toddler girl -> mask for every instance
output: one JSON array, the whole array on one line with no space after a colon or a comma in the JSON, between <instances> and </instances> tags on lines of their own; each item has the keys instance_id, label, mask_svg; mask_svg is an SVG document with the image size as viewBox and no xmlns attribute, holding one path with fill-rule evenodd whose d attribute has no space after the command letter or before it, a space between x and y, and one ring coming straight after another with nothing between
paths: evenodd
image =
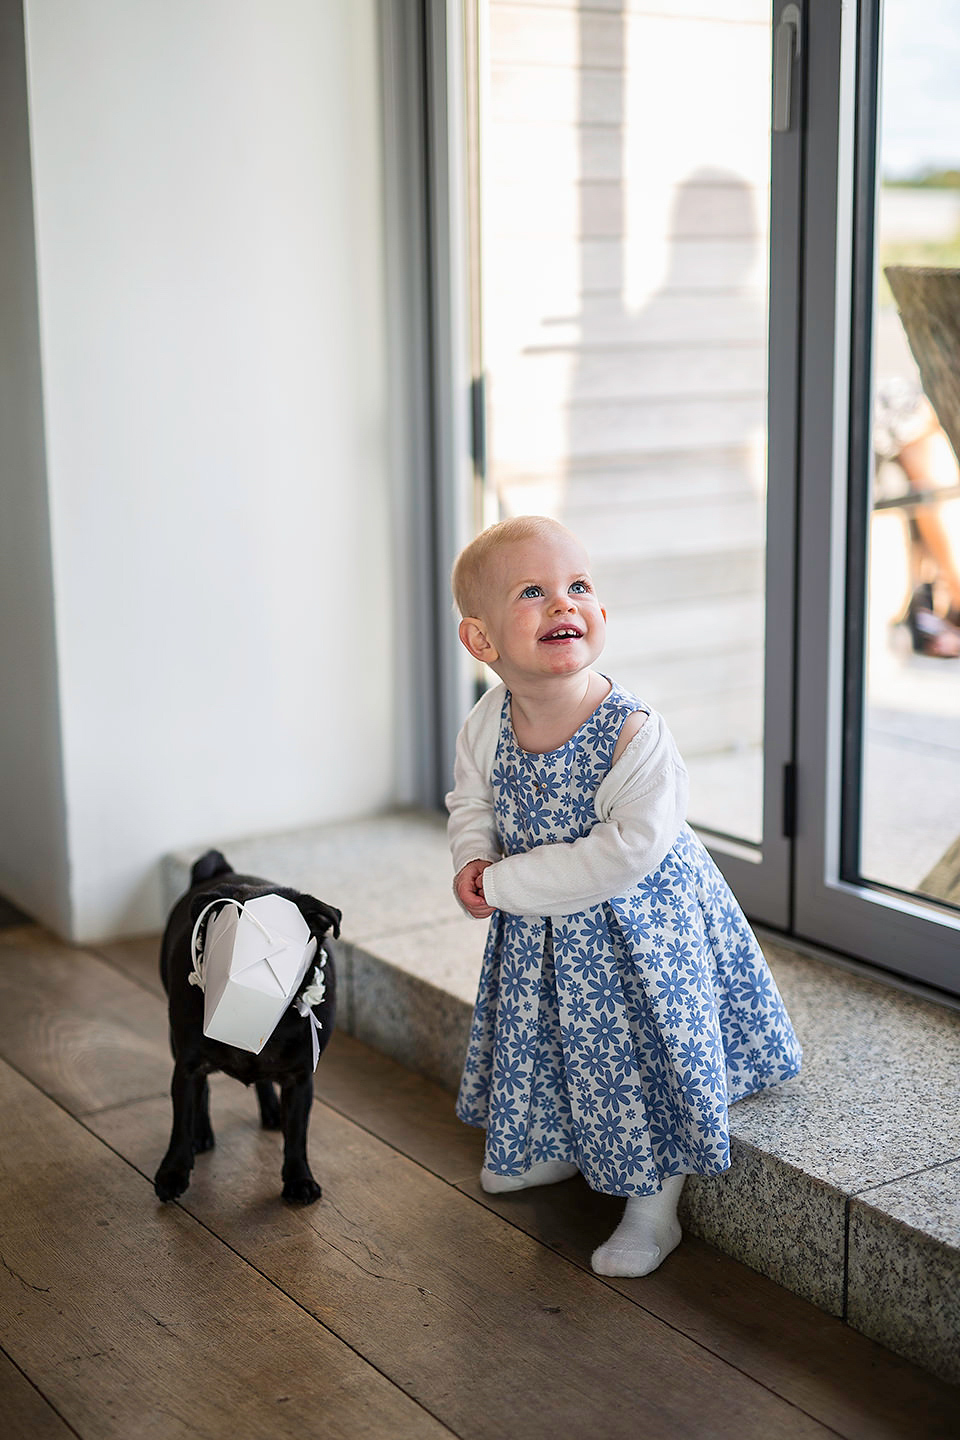
<instances>
[{"instance_id":1,"label":"toddler girl","mask_svg":"<svg viewBox=\"0 0 960 1440\"><path fill-rule=\"evenodd\" d=\"M489 1193L553 1183L581 1172L593 1190L628 1198L620 1227L591 1257L596 1273L640 1276L654 1270L681 1239L676 1210L685 1174L716 1175L729 1167L728 1104L798 1073L801 1050L758 944L725 882L685 820L687 774L663 719L640 700L592 668L604 645L606 615L597 598L583 547L561 524L543 517L519 517L488 528L460 554L452 574L463 645L502 678L474 707L458 738L454 790L447 796L455 894L467 913L490 924L457 1114L487 1132L481 1183Z\"/></svg>"}]
</instances>

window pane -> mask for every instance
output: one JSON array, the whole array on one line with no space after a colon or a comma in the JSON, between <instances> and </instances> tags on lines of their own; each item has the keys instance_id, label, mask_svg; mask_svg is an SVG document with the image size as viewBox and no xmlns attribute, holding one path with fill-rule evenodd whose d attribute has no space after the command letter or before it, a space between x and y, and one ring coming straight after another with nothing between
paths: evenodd
<instances>
[{"instance_id":1,"label":"window pane","mask_svg":"<svg viewBox=\"0 0 960 1440\"><path fill-rule=\"evenodd\" d=\"M757 844L762 838L762 764L771 25L767 0L720 0L711 6L662 0L615 12L568 4L490 2L481 6L480 207L483 363L487 378L487 521L499 514L550 512L571 526L591 549L600 593L611 614L605 668L667 715L691 771L691 816L696 824Z\"/></svg>"},{"instance_id":2,"label":"window pane","mask_svg":"<svg viewBox=\"0 0 960 1440\"><path fill-rule=\"evenodd\" d=\"M884 9L879 124L876 299L874 308L872 466L875 472L870 547L860 866L863 878L960 904L960 479L954 450L960 445L960 167L960 25L956 6L947 0L887 0Z\"/></svg>"}]
</instances>

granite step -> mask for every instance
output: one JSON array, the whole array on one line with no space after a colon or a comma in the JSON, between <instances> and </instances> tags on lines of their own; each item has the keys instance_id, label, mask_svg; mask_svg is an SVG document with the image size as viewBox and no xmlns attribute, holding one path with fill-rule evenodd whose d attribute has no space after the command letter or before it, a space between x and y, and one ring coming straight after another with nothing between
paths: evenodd
<instances>
[{"instance_id":1,"label":"granite step","mask_svg":"<svg viewBox=\"0 0 960 1440\"><path fill-rule=\"evenodd\" d=\"M953 1382L960 1380L960 1012L826 962L816 954L760 931L761 942L805 1049L804 1071L786 1085L740 1102L731 1109L732 1166L720 1179L690 1179L684 1189L681 1217L686 1228L888 1347ZM311 892L343 910L343 934L336 947L340 988L340 1027L454 1092L465 1050L486 928L462 915L453 900L443 818L420 812L401 812L289 833L229 841L211 840L237 869ZM190 865L207 845L166 857L163 878L169 904L186 888Z\"/></svg>"}]
</instances>

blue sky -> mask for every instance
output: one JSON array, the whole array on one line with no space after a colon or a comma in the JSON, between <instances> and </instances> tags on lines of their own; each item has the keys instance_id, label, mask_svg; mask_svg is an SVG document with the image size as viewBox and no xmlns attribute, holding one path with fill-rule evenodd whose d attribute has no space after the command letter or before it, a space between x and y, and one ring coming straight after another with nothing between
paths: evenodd
<instances>
[{"instance_id":1,"label":"blue sky","mask_svg":"<svg viewBox=\"0 0 960 1440\"><path fill-rule=\"evenodd\" d=\"M960 168L960 0L886 0L884 11L882 110L882 173L891 178L902 178L927 168Z\"/></svg>"}]
</instances>

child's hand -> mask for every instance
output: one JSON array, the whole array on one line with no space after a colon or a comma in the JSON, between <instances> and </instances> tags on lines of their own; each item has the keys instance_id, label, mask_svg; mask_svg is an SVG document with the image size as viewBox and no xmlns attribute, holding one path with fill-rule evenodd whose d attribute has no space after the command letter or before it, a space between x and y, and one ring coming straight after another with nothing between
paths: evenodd
<instances>
[{"instance_id":1,"label":"child's hand","mask_svg":"<svg viewBox=\"0 0 960 1440\"><path fill-rule=\"evenodd\" d=\"M493 907L488 905L483 894L482 873L492 862L481 860L473 860L463 867L454 879L454 889L460 901L468 911L472 918L485 919L493 914Z\"/></svg>"}]
</instances>

